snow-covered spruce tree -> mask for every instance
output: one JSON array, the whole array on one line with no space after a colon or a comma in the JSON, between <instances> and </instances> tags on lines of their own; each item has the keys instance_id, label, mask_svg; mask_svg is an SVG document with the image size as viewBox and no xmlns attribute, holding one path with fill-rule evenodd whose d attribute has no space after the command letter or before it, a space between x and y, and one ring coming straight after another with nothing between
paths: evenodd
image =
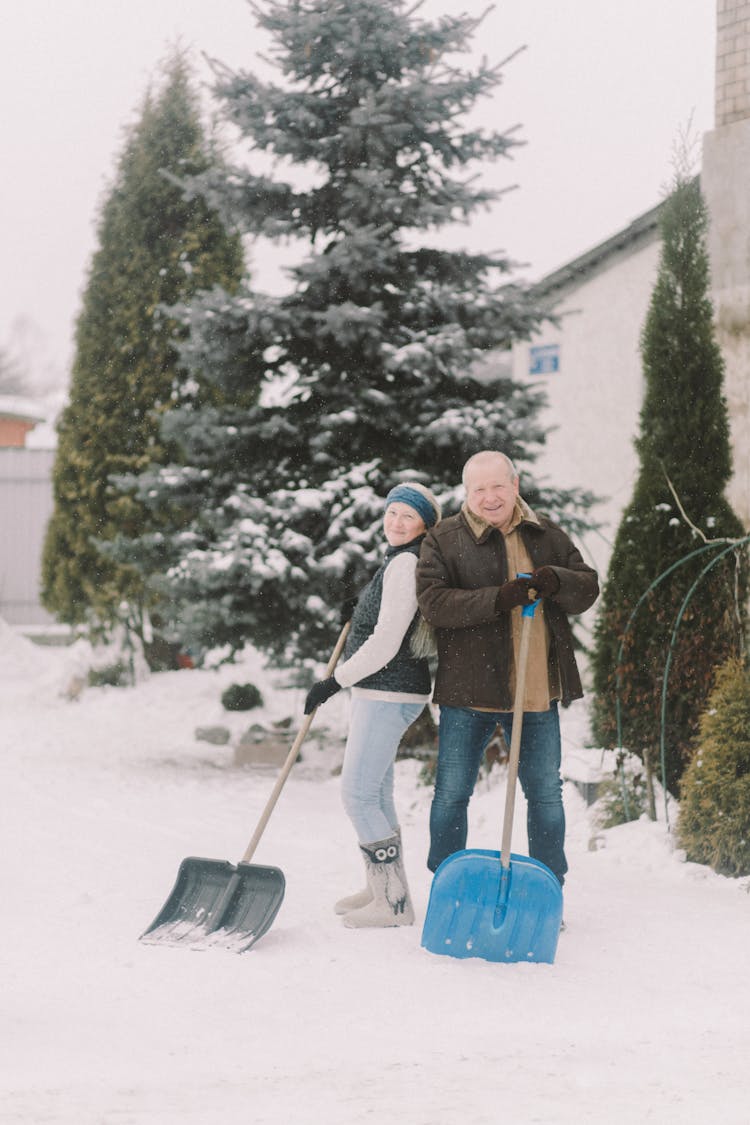
<instances>
[{"instance_id":1,"label":"snow-covered spruce tree","mask_svg":"<svg viewBox=\"0 0 750 1125\"><path fill-rule=\"evenodd\" d=\"M713 554L709 550L674 570L643 602L625 639L623 658L618 670L617 657L629 616L656 577L710 539L741 538L744 529L724 497L731 470L727 409L722 391L723 363L714 335L706 242L707 215L698 180L678 172L662 211L660 263L641 342L645 387L636 446L640 462L636 485L617 532L595 630L593 730L600 746L617 746L616 685L619 671L623 743L628 749L656 761L660 743L663 676L673 630L683 600ZM665 781L674 793L718 666L742 647L742 597L736 593L738 559L732 551L697 587L678 629L668 679Z\"/></svg>"},{"instance_id":2,"label":"snow-covered spruce tree","mask_svg":"<svg viewBox=\"0 0 750 1125\"><path fill-rule=\"evenodd\" d=\"M120 534L141 535L154 518L140 502L119 492L112 484L112 475L138 471L148 464L171 461L176 452L159 433L159 416L179 402L215 397L215 389L205 390L178 369L174 337L177 324L162 313L162 302L173 303L216 283L234 289L243 273L241 243L200 198L187 201L166 175L198 174L209 165L210 149L201 121L199 104L185 59L177 52L168 61L160 88L146 96L137 123L128 131L113 183L100 213L98 239L78 320L69 402L59 421L59 442L54 471L54 508L45 543L43 562L43 600L47 608L69 624L86 622L104 629L117 621L140 633L144 608L144 579L137 570L103 555L101 548Z\"/></svg>"},{"instance_id":3,"label":"snow-covered spruce tree","mask_svg":"<svg viewBox=\"0 0 750 1125\"><path fill-rule=\"evenodd\" d=\"M195 510L190 532L171 542L176 558L167 585L182 608L182 636L207 645L241 646L248 639L278 655L320 656L329 650L338 627L337 603L359 588L381 551L382 498L397 480L415 476L452 500L465 457L484 447L499 448L526 465L543 437L536 416L540 394L503 378L488 387L469 375L476 358L530 334L544 314L524 288L509 281L510 264L501 254L448 251L430 243L436 229L467 218L497 197L474 180L471 166L508 154L517 142L512 135L469 127L465 115L500 82L500 67L481 66L472 73L451 66L450 57L466 48L480 21L463 15L422 23L402 0L268 0L253 6L260 24L271 34L283 86L217 68L216 96L257 161L265 153L275 158L273 176L246 166L210 171L191 184L241 230L273 240L300 240L300 264L291 271L290 292L275 300L247 290L233 298L218 291L198 297L182 313L190 333L180 352L188 369L209 374L227 399L262 388L258 404L248 409L187 408L171 413L162 431L185 450L185 469L144 475L139 492L151 502ZM546 493L546 503L559 510L584 498ZM540 500L532 484L524 483L533 502Z\"/></svg>"},{"instance_id":4,"label":"snow-covered spruce tree","mask_svg":"<svg viewBox=\"0 0 750 1125\"><path fill-rule=\"evenodd\" d=\"M677 832L680 845L685 848L689 860L709 864L720 873L733 876L750 875L750 673L743 661L731 660L717 673L716 683L700 721L700 730L694 754L682 778Z\"/></svg>"}]
</instances>

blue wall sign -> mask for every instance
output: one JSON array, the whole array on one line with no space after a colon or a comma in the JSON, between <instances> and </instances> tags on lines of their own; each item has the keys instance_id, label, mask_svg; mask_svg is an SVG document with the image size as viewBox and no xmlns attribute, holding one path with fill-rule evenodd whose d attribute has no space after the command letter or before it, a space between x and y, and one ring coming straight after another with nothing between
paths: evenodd
<instances>
[{"instance_id":1,"label":"blue wall sign","mask_svg":"<svg viewBox=\"0 0 750 1125\"><path fill-rule=\"evenodd\" d=\"M560 368L560 348L558 344L531 346L529 350L529 375L539 375L557 373Z\"/></svg>"}]
</instances>

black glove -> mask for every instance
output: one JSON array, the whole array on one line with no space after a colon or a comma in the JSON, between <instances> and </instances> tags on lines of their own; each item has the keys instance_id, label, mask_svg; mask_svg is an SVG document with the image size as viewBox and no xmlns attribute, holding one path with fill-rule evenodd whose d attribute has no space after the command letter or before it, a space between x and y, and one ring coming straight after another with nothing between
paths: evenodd
<instances>
[{"instance_id":1,"label":"black glove","mask_svg":"<svg viewBox=\"0 0 750 1125\"><path fill-rule=\"evenodd\" d=\"M332 676L324 680L314 683L307 695L304 708L304 714L308 715L332 696L341 690L341 686Z\"/></svg>"},{"instance_id":2,"label":"black glove","mask_svg":"<svg viewBox=\"0 0 750 1125\"><path fill-rule=\"evenodd\" d=\"M524 606L534 599L530 592L533 580L529 577L520 577L506 582L498 588L495 603L495 613L506 612L517 606Z\"/></svg>"},{"instance_id":3,"label":"black glove","mask_svg":"<svg viewBox=\"0 0 750 1125\"><path fill-rule=\"evenodd\" d=\"M540 597L549 597L557 593L560 587L560 580L557 574L553 568L549 566L543 566L532 573L530 581L531 585L537 592Z\"/></svg>"}]
</instances>

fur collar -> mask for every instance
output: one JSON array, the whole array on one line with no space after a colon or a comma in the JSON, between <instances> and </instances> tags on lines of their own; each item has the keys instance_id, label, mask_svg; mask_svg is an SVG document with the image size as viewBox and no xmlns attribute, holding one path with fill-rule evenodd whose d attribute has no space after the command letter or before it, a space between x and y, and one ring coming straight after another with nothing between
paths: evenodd
<instances>
[{"instance_id":1,"label":"fur collar","mask_svg":"<svg viewBox=\"0 0 750 1125\"><path fill-rule=\"evenodd\" d=\"M461 510L473 535L478 542L484 539L493 526L470 510L465 500ZM509 530L506 534L514 530L522 522L530 522L538 525L540 522L536 514L522 497L518 496L515 503L513 516Z\"/></svg>"}]
</instances>

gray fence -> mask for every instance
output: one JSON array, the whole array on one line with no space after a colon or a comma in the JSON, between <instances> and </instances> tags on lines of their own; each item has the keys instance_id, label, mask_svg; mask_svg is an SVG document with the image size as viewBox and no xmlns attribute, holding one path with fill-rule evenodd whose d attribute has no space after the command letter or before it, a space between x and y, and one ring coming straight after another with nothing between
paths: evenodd
<instances>
[{"instance_id":1,"label":"gray fence","mask_svg":"<svg viewBox=\"0 0 750 1125\"><path fill-rule=\"evenodd\" d=\"M51 477L55 454L53 450L2 448L0 452L0 615L8 624L24 626L51 624L53 619L42 607L39 601L41 556L46 527L53 508Z\"/></svg>"}]
</instances>

